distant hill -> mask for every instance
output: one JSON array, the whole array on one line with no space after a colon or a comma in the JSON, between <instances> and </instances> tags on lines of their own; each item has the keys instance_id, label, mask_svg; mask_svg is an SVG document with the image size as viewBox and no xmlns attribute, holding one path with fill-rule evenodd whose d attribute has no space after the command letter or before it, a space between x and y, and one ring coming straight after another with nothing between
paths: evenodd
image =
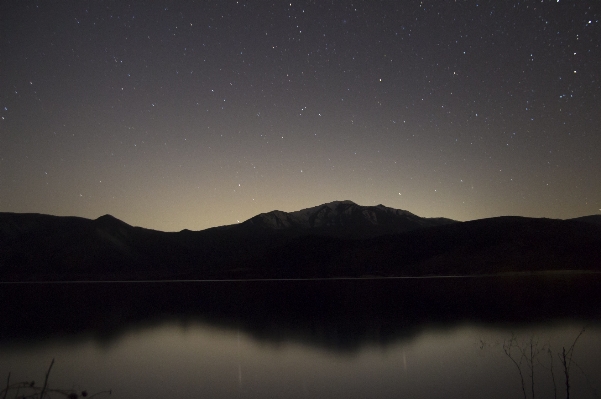
<instances>
[{"instance_id":1,"label":"distant hill","mask_svg":"<svg viewBox=\"0 0 601 399\"><path fill-rule=\"evenodd\" d=\"M109 215L93 220L75 217L61 217L37 214L0 213L0 280L174 279L237 278L290 278L360 276L410 276L444 274L458 275L551 270L601 270L601 226L598 215L570 220L539 219L518 217L502 217L463 222L442 218L421 218L407 211L378 206L361 206L349 201L337 201L294 212L274 211L258 215L242 223L199 231L163 232L131 226Z\"/></svg>"},{"instance_id":2,"label":"distant hill","mask_svg":"<svg viewBox=\"0 0 601 399\"><path fill-rule=\"evenodd\" d=\"M570 220L579 221L580 221L593 224L601 225L601 215L588 215L590 216L586 216L578 217Z\"/></svg>"}]
</instances>

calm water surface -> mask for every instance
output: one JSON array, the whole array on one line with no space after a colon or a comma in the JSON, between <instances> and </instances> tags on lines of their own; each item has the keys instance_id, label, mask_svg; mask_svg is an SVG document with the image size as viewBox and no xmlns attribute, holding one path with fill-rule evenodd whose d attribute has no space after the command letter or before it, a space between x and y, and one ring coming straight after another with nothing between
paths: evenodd
<instances>
[{"instance_id":1,"label":"calm water surface","mask_svg":"<svg viewBox=\"0 0 601 399\"><path fill-rule=\"evenodd\" d=\"M520 349L535 353L534 384L536 397L554 397L554 376L559 397L565 397L565 379L558 356L563 347L569 348L584 327L585 331L574 345L573 362L570 372L572 398L598 398L601 376L600 278L594 277L573 277L334 281L139 283L2 285L0 312L3 322L0 332L0 382L11 372L11 381L42 381L52 357L57 359L50 376L50 387L86 389L92 393L112 388L112 398L163 398L167 397L250 398L280 397L285 398L449 398L523 398L518 369L502 348L514 338L511 355L519 362ZM530 370L525 359L520 360L530 398Z\"/></svg>"}]
</instances>

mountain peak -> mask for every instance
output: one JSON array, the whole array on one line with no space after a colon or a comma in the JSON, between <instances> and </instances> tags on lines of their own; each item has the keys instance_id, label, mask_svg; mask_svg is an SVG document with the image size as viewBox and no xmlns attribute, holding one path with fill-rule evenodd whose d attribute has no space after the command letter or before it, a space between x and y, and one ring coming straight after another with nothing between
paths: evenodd
<instances>
[{"instance_id":1,"label":"mountain peak","mask_svg":"<svg viewBox=\"0 0 601 399\"><path fill-rule=\"evenodd\" d=\"M334 208L341 205L348 205L352 206L353 205L358 205L352 201L348 200L340 200L342 201L336 200L338 201L334 201L321 205L322 206L327 206L331 208Z\"/></svg>"},{"instance_id":2,"label":"mountain peak","mask_svg":"<svg viewBox=\"0 0 601 399\"><path fill-rule=\"evenodd\" d=\"M403 232L419 228L451 223L454 221L448 220L421 218L407 211L387 207L381 204L374 206L361 206L349 200L341 200L327 203L293 212L285 212L276 210L258 215L240 224L248 229L275 230L284 230L294 234L310 234L331 235L353 237L367 237L385 234Z\"/></svg>"},{"instance_id":3,"label":"mountain peak","mask_svg":"<svg viewBox=\"0 0 601 399\"><path fill-rule=\"evenodd\" d=\"M98 217L98 218L94 220L100 222L107 221L120 221L120 220L109 214L105 214L105 215Z\"/></svg>"},{"instance_id":4,"label":"mountain peak","mask_svg":"<svg viewBox=\"0 0 601 399\"><path fill-rule=\"evenodd\" d=\"M101 216L94 220L94 223L98 226L104 229L126 228L130 228L131 226L117 218L109 214L104 214L106 215Z\"/></svg>"},{"instance_id":5,"label":"mountain peak","mask_svg":"<svg viewBox=\"0 0 601 399\"><path fill-rule=\"evenodd\" d=\"M315 212L320 210L326 208L333 210L335 210L341 207L347 208L351 206L360 206L352 201L348 200L343 200L341 201L334 201L319 205L308 208L305 208L298 211L290 212L290 213L301 217L306 214Z\"/></svg>"}]
</instances>

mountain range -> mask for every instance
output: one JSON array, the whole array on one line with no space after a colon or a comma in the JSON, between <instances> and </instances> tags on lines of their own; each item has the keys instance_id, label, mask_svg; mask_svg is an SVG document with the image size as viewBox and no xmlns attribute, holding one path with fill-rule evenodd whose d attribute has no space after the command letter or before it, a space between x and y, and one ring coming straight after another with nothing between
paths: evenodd
<instances>
[{"instance_id":1,"label":"mountain range","mask_svg":"<svg viewBox=\"0 0 601 399\"><path fill-rule=\"evenodd\" d=\"M406 211L382 206L361 206L349 201L336 201L294 212L274 211L258 215L242 223L197 231L163 232L132 226L107 214L94 220L75 217L62 217L38 214L0 213L0 279L6 281L24 280L203 279L287 278L449 275L464 275L567 270L601 271L601 214L568 220L531 218L507 216L463 222L442 218L423 218Z\"/></svg>"}]
</instances>

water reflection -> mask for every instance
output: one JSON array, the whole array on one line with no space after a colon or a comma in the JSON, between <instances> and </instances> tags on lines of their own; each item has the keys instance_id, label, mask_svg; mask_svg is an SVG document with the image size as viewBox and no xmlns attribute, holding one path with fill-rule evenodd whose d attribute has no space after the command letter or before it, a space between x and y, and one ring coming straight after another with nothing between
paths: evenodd
<instances>
[{"instance_id":1,"label":"water reflection","mask_svg":"<svg viewBox=\"0 0 601 399\"><path fill-rule=\"evenodd\" d=\"M410 340L399 342L384 348L376 345L368 345L354 352L336 352L292 341L279 343L260 341L248 335L200 324L183 326L177 323L166 324L124 333L107 348L92 339L74 344L50 343L32 350L2 347L1 371L11 367L13 377L39 380L43 375L42 366L52 357L57 356L57 361L51 381L56 386L71 386L86 382L84 388L90 391L111 388L117 398L145 397L162 398L177 395L181 397L243 398L277 397L303 398L308 397L390 398L394 397L431 398L466 397L521 398L518 374L501 350L502 340L510 337L512 332L525 339L535 336L559 349L570 342L578 332L578 326L569 325L513 331L466 325L452 329L427 329ZM601 330L595 328L588 331L577 348L579 365L591 381L599 381L601 368L599 342ZM584 374L575 371L572 381L574 397L593 398L594 391L589 387ZM549 373L537 366L536 390L540 397L552 397L552 383Z\"/></svg>"},{"instance_id":2,"label":"water reflection","mask_svg":"<svg viewBox=\"0 0 601 399\"><path fill-rule=\"evenodd\" d=\"M12 379L42 380L47 365L54 356L57 361L50 381L57 386L71 387L80 384L89 391L113 389L113 397L210 397L214 398L305 397L475 397L522 397L518 372L503 351L502 344L514 334L524 341L536 336L541 345L549 344L555 354L571 342L585 324L589 326L576 347L575 358L583 372L573 372L574 397L594 397L596 386L586 381L601 381L601 362L598 285L586 281L514 281L502 280L438 282L333 282L277 284L272 283L125 285L19 287L1 291L3 325L0 331L0 378L12 371ZM535 383L538 397L553 397L551 374L542 366L537 366ZM556 362L556 377L561 390L560 369Z\"/></svg>"}]
</instances>

